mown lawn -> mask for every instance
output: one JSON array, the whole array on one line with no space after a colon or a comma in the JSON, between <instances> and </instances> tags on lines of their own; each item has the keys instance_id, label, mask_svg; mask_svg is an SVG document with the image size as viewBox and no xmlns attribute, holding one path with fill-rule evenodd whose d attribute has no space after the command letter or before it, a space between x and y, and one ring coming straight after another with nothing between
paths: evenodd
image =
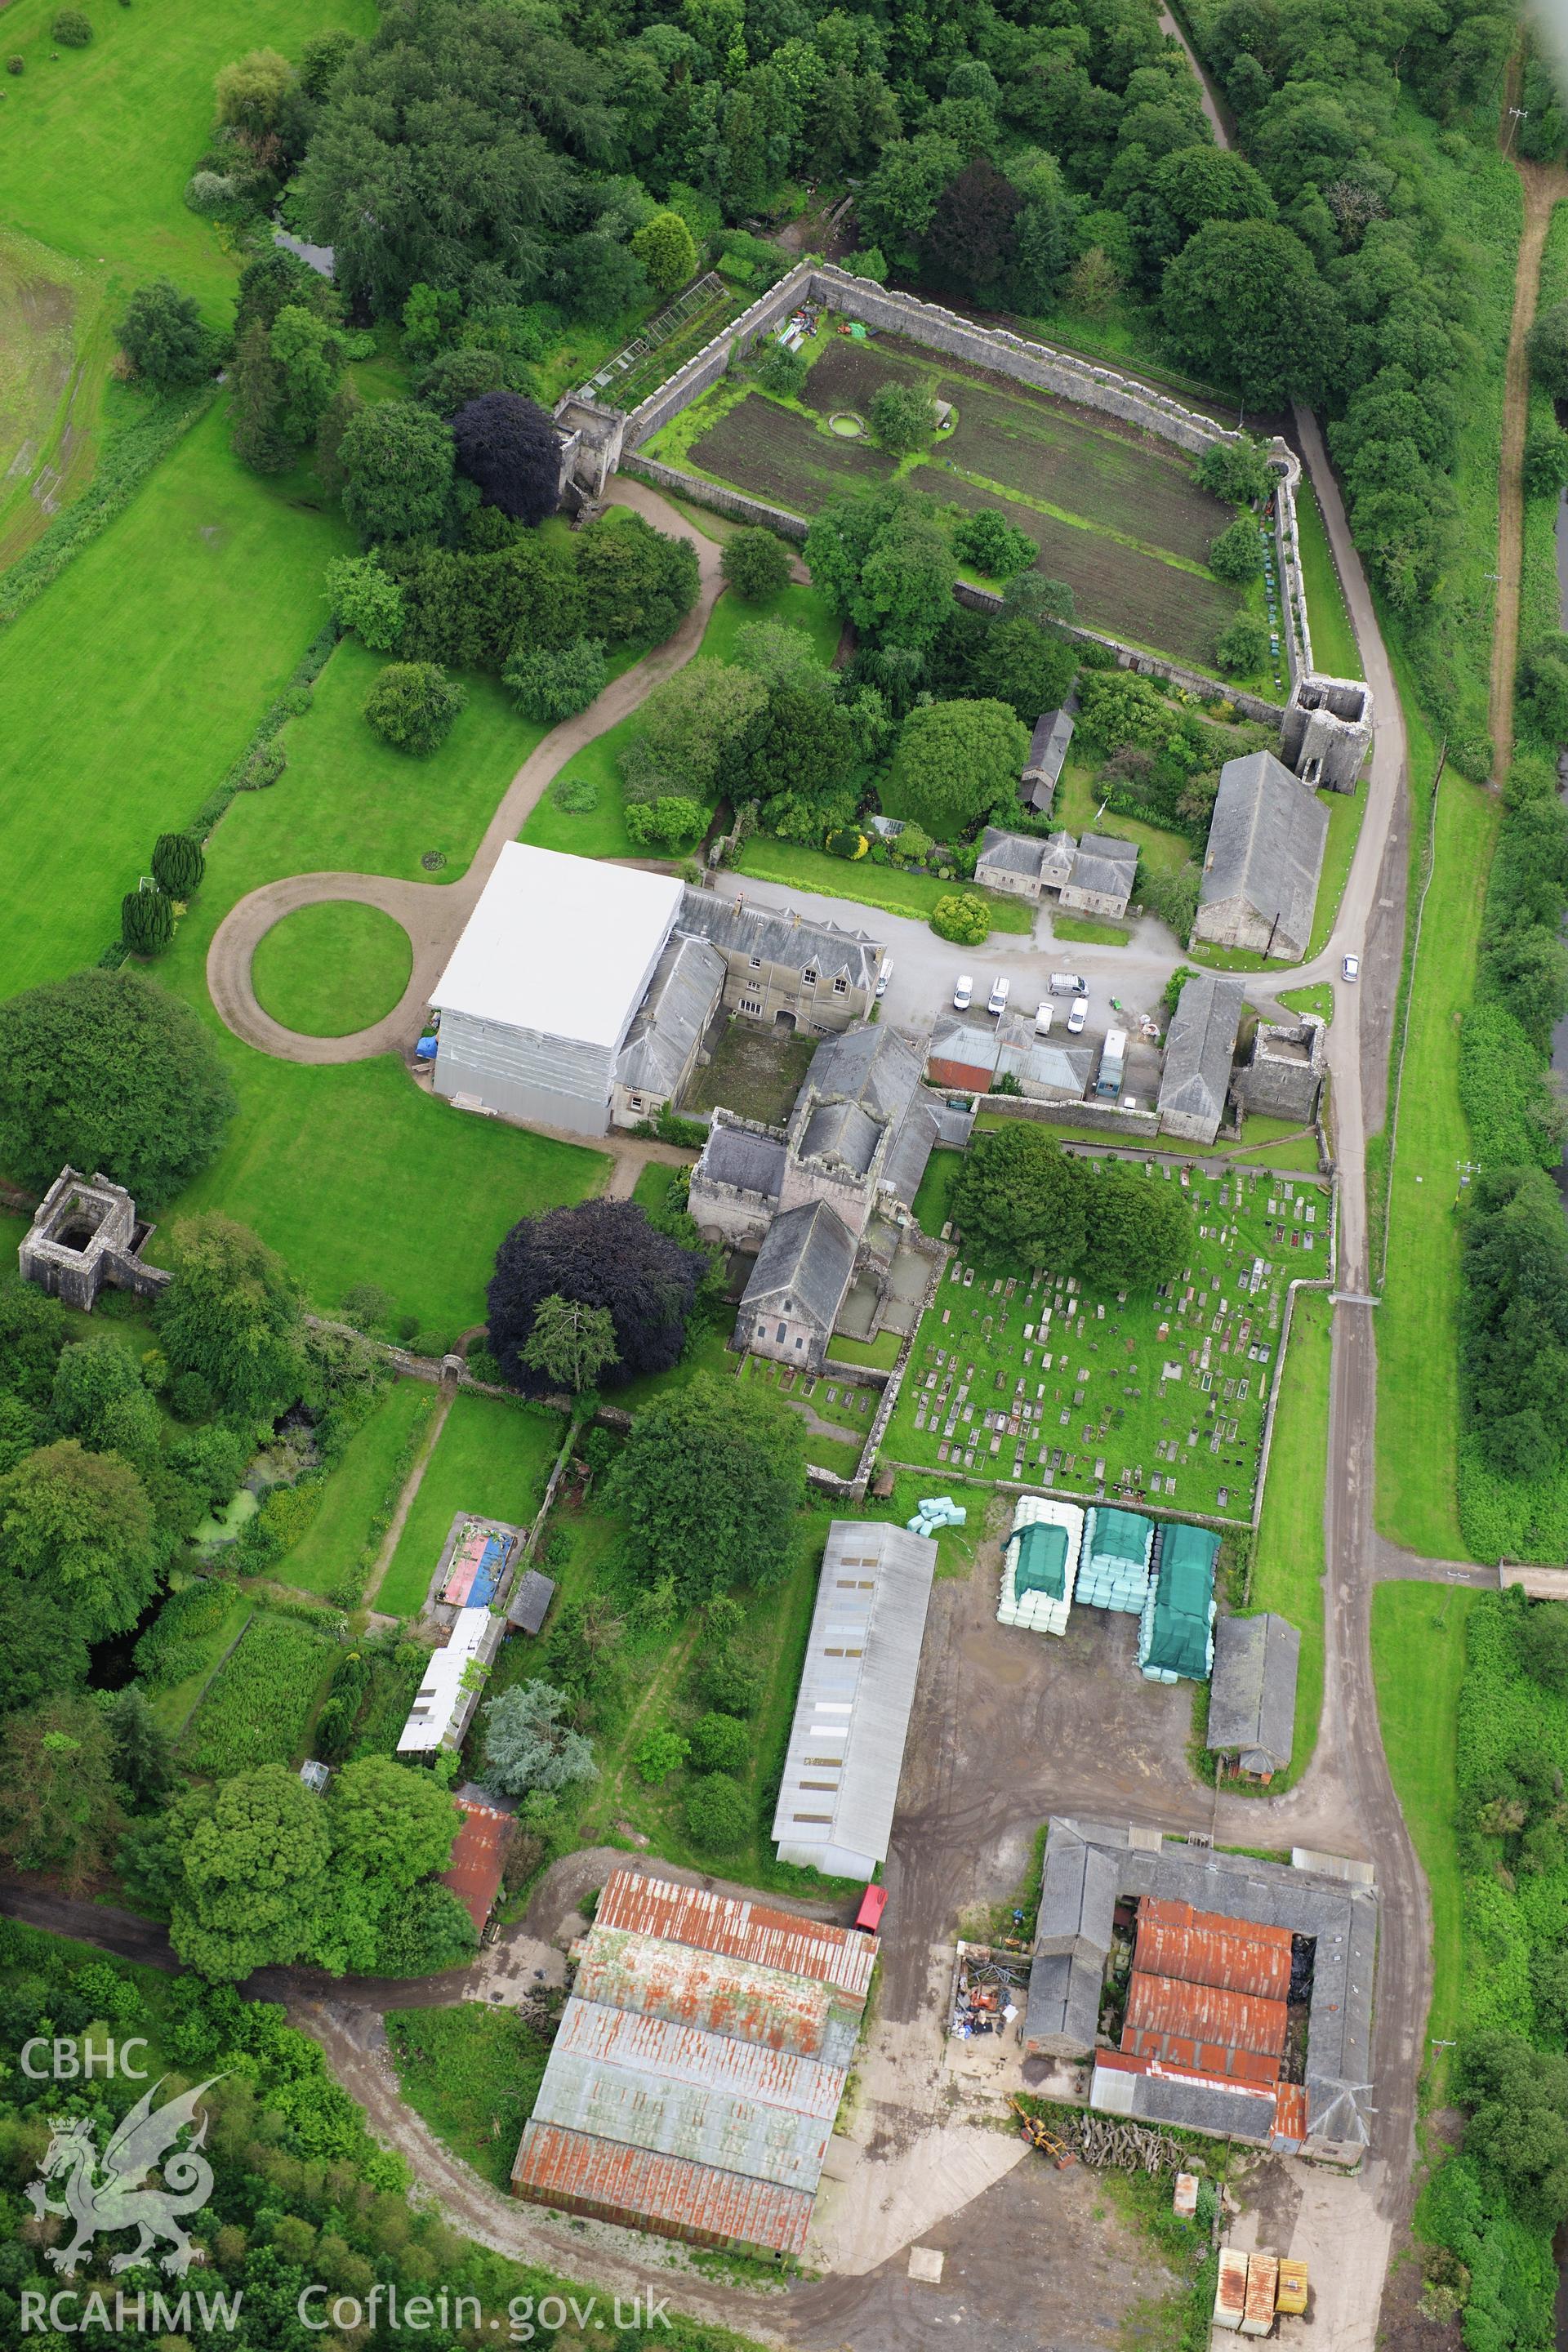
<instances>
[{"instance_id":1,"label":"mown lawn","mask_svg":"<svg viewBox=\"0 0 1568 2352\"><path fill-rule=\"evenodd\" d=\"M183 190L207 140L214 111L213 81L218 68L253 48L268 46L297 58L303 39L332 25L363 36L374 28L372 0L141 0L128 9L100 3L89 10L95 40L83 51L58 47L49 37L58 0L12 0L0 46L25 59L25 74L5 79L5 139L0 144L0 217L35 237L90 262L107 264L122 290L163 273L200 297L214 323L226 322L226 301L237 271L212 225L184 207Z\"/></svg>"},{"instance_id":2,"label":"mown lawn","mask_svg":"<svg viewBox=\"0 0 1568 2352\"><path fill-rule=\"evenodd\" d=\"M281 688L321 621L309 592L329 557L348 546L347 526L304 501L309 488L293 476L267 481L242 473L229 455L227 402L219 402L160 466L131 506L7 630L0 686L0 856L10 877L11 919L0 938L0 993L89 964L119 933L121 896L145 872L157 833L184 826L245 745L268 698Z\"/></svg>"},{"instance_id":3,"label":"mown lawn","mask_svg":"<svg viewBox=\"0 0 1568 2352\"><path fill-rule=\"evenodd\" d=\"M1457 1517L1456 1483L1459 1434L1458 1362L1459 1164L1469 1158L1468 1132L1458 1095L1458 1024L1472 1000L1484 893L1500 814L1499 803L1449 768L1439 784L1436 856L1412 983L1390 1208L1386 1272L1378 1319L1377 1525L1387 1538L1429 1556L1458 1559L1467 1556Z\"/></svg>"},{"instance_id":4,"label":"mown lawn","mask_svg":"<svg viewBox=\"0 0 1568 2352\"><path fill-rule=\"evenodd\" d=\"M1459 2029L1463 1979L1461 1885L1457 1841L1458 1788L1456 1762L1459 1688L1464 1670L1466 1626L1476 1594L1468 1588L1413 1581L1380 1583L1373 1594L1372 1652L1383 1740L1394 1785L1427 1883L1432 1908L1434 1988L1426 2031L1431 2041L1451 2040Z\"/></svg>"},{"instance_id":5,"label":"mown lawn","mask_svg":"<svg viewBox=\"0 0 1568 2352\"><path fill-rule=\"evenodd\" d=\"M1312 1758L1321 1717L1324 1675L1323 1577L1325 1566L1324 1512L1327 1479L1332 1308L1324 1294L1301 1291L1297 1294L1273 1435L1260 1523L1256 1540L1249 1597L1252 1609L1275 1612L1295 1624L1301 1633L1293 1748L1289 1767L1271 1781L1268 1794L1277 1795L1299 1780Z\"/></svg>"},{"instance_id":6,"label":"mown lawn","mask_svg":"<svg viewBox=\"0 0 1568 2352\"><path fill-rule=\"evenodd\" d=\"M278 783L263 793L240 794L231 804L212 843L202 907L215 915L265 881L313 871L371 872L441 886L464 874L512 777L548 731L542 725L521 719L495 678L465 674L468 702L443 744L426 759L397 751L377 737L363 719L363 703L384 663L353 638L344 638L315 684L310 711L289 724L282 740L289 765ZM318 575L308 581L318 625L327 614ZM421 863L428 854L445 861L433 870Z\"/></svg>"},{"instance_id":7,"label":"mown lawn","mask_svg":"<svg viewBox=\"0 0 1568 2352\"><path fill-rule=\"evenodd\" d=\"M1331 677L1360 678L1364 673L1316 493L1304 476L1296 493L1298 536L1315 668Z\"/></svg>"},{"instance_id":8,"label":"mown lawn","mask_svg":"<svg viewBox=\"0 0 1568 2352\"><path fill-rule=\"evenodd\" d=\"M939 900L959 889L973 893L973 886L887 866L871 866L865 858L848 861L758 833L743 845L737 864L740 872L813 893L838 898L926 921ZM982 891L976 894L987 902L994 931L1026 936L1033 931L1036 908L1023 901Z\"/></svg>"},{"instance_id":9,"label":"mown lawn","mask_svg":"<svg viewBox=\"0 0 1568 2352\"><path fill-rule=\"evenodd\" d=\"M1352 793L1330 793L1325 795L1330 822L1315 907L1308 959L1321 954L1333 930L1365 811L1369 789L1363 781Z\"/></svg>"},{"instance_id":10,"label":"mown lawn","mask_svg":"<svg viewBox=\"0 0 1568 2352\"><path fill-rule=\"evenodd\" d=\"M389 1517L402 1482L407 1454L416 1444L437 1399L435 1386L408 1378L391 1385L374 1412L353 1436L342 1460L323 1483L317 1511L299 1541L275 1568L276 1580L310 1593L338 1598L361 1564L375 1522ZM371 1563L365 1562L359 1578L362 1588Z\"/></svg>"},{"instance_id":11,"label":"mown lawn","mask_svg":"<svg viewBox=\"0 0 1568 2352\"><path fill-rule=\"evenodd\" d=\"M506 2190L523 2126L531 2113L549 2056L549 2043L535 2034L515 2010L467 2001L458 2005L388 2011L385 2021L389 2051L403 2095L433 2132L496 2188Z\"/></svg>"},{"instance_id":12,"label":"mown lawn","mask_svg":"<svg viewBox=\"0 0 1568 2352\"><path fill-rule=\"evenodd\" d=\"M453 1517L459 1510L527 1528L531 1523L564 1433L558 1417L471 1393L458 1394L425 1473L375 1605L388 1614L413 1615L421 1606Z\"/></svg>"},{"instance_id":13,"label":"mown lawn","mask_svg":"<svg viewBox=\"0 0 1568 2352\"><path fill-rule=\"evenodd\" d=\"M252 962L252 983L261 1008L287 1028L310 1036L339 1037L370 1026L395 1008L406 989L412 967L412 945L402 925L378 908L347 900L303 908L288 916L259 941Z\"/></svg>"}]
</instances>

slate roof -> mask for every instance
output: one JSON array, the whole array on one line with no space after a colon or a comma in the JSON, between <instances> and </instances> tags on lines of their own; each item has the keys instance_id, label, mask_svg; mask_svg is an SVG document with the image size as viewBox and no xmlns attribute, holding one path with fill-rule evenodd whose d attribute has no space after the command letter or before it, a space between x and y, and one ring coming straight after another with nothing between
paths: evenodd
<instances>
[{"instance_id":1,"label":"slate roof","mask_svg":"<svg viewBox=\"0 0 1568 2352\"><path fill-rule=\"evenodd\" d=\"M937 1123L922 1094L921 1056L913 1045L890 1026L861 1024L824 1040L814 1054L792 1123L791 1150L800 1159L818 1157L837 1161L863 1177L874 1171L879 1187L889 1187L897 1200L912 1202L937 1138Z\"/></svg>"},{"instance_id":2,"label":"slate roof","mask_svg":"<svg viewBox=\"0 0 1568 2352\"><path fill-rule=\"evenodd\" d=\"M830 1527L772 1833L782 1845L820 1844L883 1860L889 1842L936 1560L936 1544L892 1524L836 1521ZM795 1818L800 1811L828 1818L805 1825ZM824 1753L842 1759L825 1766Z\"/></svg>"},{"instance_id":3,"label":"slate roof","mask_svg":"<svg viewBox=\"0 0 1568 2352\"><path fill-rule=\"evenodd\" d=\"M1078 1100L1087 1094L1093 1058L1091 1049L1037 1035L1030 1015L1018 1013L1005 1015L998 1026L997 1073L1016 1076L1022 1084L1042 1085Z\"/></svg>"},{"instance_id":4,"label":"slate roof","mask_svg":"<svg viewBox=\"0 0 1568 2352\"><path fill-rule=\"evenodd\" d=\"M715 1118L694 1174L776 1199L781 1190L787 1155L784 1140Z\"/></svg>"},{"instance_id":5,"label":"slate roof","mask_svg":"<svg viewBox=\"0 0 1568 2352\"><path fill-rule=\"evenodd\" d=\"M1198 897L1202 906L1240 898L1265 920L1277 925L1282 940L1303 950L1309 941L1329 822L1323 803L1269 751L1261 751L1227 761L1222 768Z\"/></svg>"},{"instance_id":6,"label":"slate roof","mask_svg":"<svg viewBox=\"0 0 1568 2352\"><path fill-rule=\"evenodd\" d=\"M616 1063L616 1082L635 1090L668 1095L679 1085L721 996L726 972L724 960L706 940L674 933L664 947L647 992Z\"/></svg>"},{"instance_id":7,"label":"slate roof","mask_svg":"<svg viewBox=\"0 0 1568 2352\"><path fill-rule=\"evenodd\" d=\"M1216 1624L1207 1741L1210 1750L1239 1749L1245 1769L1269 1772L1288 1765L1291 1754L1300 1638L1299 1631L1282 1617L1268 1612L1249 1617L1224 1616Z\"/></svg>"},{"instance_id":8,"label":"slate roof","mask_svg":"<svg viewBox=\"0 0 1568 2352\"><path fill-rule=\"evenodd\" d=\"M1135 843L1088 834L1081 836L1069 879L1069 887L1125 898L1131 896L1135 878L1138 853Z\"/></svg>"},{"instance_id":9,"label":"slate roof","mask_svg":"<svg viewBox=\"0 0 1568 2352\"><path fill-rule=\"evenodd\" d=\"M1078 1835L1068 1824L1053 1822L1048 1834L1034 1959L1030 1973L1025 2026L1025 2049L1067 2054L1092 2051L1098 2032L1102 1980L1110 1948L1117 1888L1116 1859Z\"/></svg>"},{"instance_id":10,"label":"slate roof","mask_svg":"<svg viewBox=\"0 0 1568 2352\"><path fill-rule=\"evenodd\" d=\"M792 1209L774 1219L763 1241L742 1299L742 1310L765 1308L768 1301L787 1296L826 1333L832 1330L853 1274L856 1243L844 1223L826 1202L818 1201Z\"/></svg>"},{"instance_id":11,"label":"slate roof","mask_svg":"<svg viewBox=\"0 0 1568 2352\"><path fill-rule=\"evenodd\" d=\"M999 1034L996 1024L972 1015L949 1013L939 1016L934 1024L929 1045L929 1058L932 1061L946 1061L994 1073L999 1053Z\"/></svg>"},{"instance_id":12,"label":"slate roof","mask_svg":"<svg viewBox=\"0 0 1568 2352\"><path fill-rule=\"evenodd\" d=\"M507 1622L531 1635L539 1633L542 1626L556 1589L555 1580L531 1568L521 1577L507 1608Z\"/></svg>"},{"instance_id":13,"label":"slate roof","mask_svg":"<svg viewBox=\"0 0 1568 2352\"><path fill-rule=\"evenodd\" d=\"M721 951L752 956L798 971L810 966L829 980L844 974L851 987L873 990L882 949L869 935L802 919L789 909L777 911L689 886L676 918L675 929L704 938Z\"/></svg>"},{"instance_id":14,"label":"slate roof","mask_svg":"<svg viewBox=\"0 0 1568 2352\"><path fill-rule=\"evenodd\" d=\"M1161 1112L1214 1121L1216 1129L1224 1116L1237 1033L1245 999L1245 983L1240 978L1205 971L1186 981L1169 1027L1158 1104Z\"/></svg>"},{"instance_id":15,"label":"slate roof","mask_svg":"<svg viewBox=\"0 0 1568 2352\"><path fill-rule=\"evenodd\" d=\"M1276 1927L1315 1939L1308 2032L1305 2093L1309 2128L1312 2137L1363 2145L1375 2094L1371 2078L1370 2041L1380 1904L1375 1890L1298 1869L1165 1842L1158 1851L1127 1845L1127 1829L1056 1818L1049 1823L1040 1917L1045 1927L1055 1850L1060 1845L1070 1872L1086 1868L1076 1858L1085 1844L1110 1862L1120 1898L1154 1896L1230 1920ZM1237 2115L1237 2132L1260 2139L1268 2137L1268 2108L1256 2103L1262 2125L1244 2120L1252 2105L1239 2092L1213 2091L1170 2075L1142 2080L1167 2085L1169 2104L1149 2105L1142 2084L1132 2113L1209 2129L1232 2129L1224 2120L1209 2121L1206 2103L1212 2099L1214 2116ZM1035 1979L1046 1963L1037 1958L1031 1977L1028 2040L1034 2040ZM1042 1978L1042 2000L1054 1980Z\"/></svg>"},{"instance_id":16,"label":"slate roof","mask_svg":"<svg viewBox=\"0 0 1568 2352\"><path fill-rule=\"evenodd\" d=\"M982 836L975 866L976 878L984 867L1038 878L1044 863L1046 845L1041 837L1017 834L994 827L987 827Z\"/></svg>"},{"instance_id":17,"label":"slate roof","mask_svg":"<svg viewBox=\"0 0 1568 2352\"><path fill-rule=\"evenodd\" d=\"M1042 776L1053 785L1059 777L1074 731L1074 719L1066 708L1059 707L1041 714L1032 731L1028 757L1023 774L1027 782Z\"/></svg>"}]
</instances>

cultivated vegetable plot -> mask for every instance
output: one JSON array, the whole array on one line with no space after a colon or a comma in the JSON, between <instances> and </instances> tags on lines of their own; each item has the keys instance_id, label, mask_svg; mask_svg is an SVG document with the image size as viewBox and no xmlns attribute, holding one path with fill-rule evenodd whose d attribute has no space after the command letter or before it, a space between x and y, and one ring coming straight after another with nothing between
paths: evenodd
<instances>
[{"instance_id":1,"label":"cultivated vegetable plot","mask_svg":"<svg viewBox=\"0 0 1568 2352\"><path fill-rule=\"evenodd\" d=\"M894 1460L977 1478L1004 1479L1078 1495L1144 1497L1167 1509L1247 1518L1251 1509L1266 1411L1277 1378L1286 1287L1290 1279L1328 1275L1330 1196L1317 1181L1266 1171L1209 1175L1144 1162L1148 1182L1181 1185L1191 1212L1192 1243L1181 1274L1157 1294L1100 1296L1051 1272L994 1276L955 1258L923 1319L885 1447Z\"/></svg>"},{"instance_id":2,"label":"cultivated vegetable plot","mask_svg":"<svg viewBox=\"0 0 1568 2352\"><path fill-rule=\"evenodd\" d=\"M335 1660L333 1646L300 1622L270 1614L258 1614L211 1685L181 1745L181 1759L191 1771L218 1779L269 1763L291 1764L302 1759L305 1736L319 1692Z\"/></svg>"}]
</instances>

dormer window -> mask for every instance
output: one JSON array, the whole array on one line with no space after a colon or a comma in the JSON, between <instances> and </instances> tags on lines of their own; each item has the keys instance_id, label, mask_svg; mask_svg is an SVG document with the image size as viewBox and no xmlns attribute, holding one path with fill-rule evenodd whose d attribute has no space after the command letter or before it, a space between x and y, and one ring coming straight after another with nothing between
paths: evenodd
<instances>
[{"instance_id":1,"label":"dormer window","mask_svg":"<svg viewBox=\"0 0 1568 2352\"><path fill-rule=\"evenodd\" d=\"M802 972L802 985L808 987L815 987L818 975L814 968L808 967Z\"/></svg>"},{"instance_id":2,"label":"dormer window","mask_svg":"<svg viewBox=\"0 0 1568 2352\"><path fill-rule=\"evenodd\" d=\"M833 985L835 993L844 996L847 992L847 982L846 976L840 975L835 978Z\"/></svg>"},{"instance_id":3,"label":"dormer window","mask_svg":"<svg viewBox=\"0 0 1568 2352\"><path fill-rule=\"evenodd\" d=\"M753 955L749 959L750 968L754 971L758 971L762 969L763 959L758 955Z\"/></svg>"}]
</instances>

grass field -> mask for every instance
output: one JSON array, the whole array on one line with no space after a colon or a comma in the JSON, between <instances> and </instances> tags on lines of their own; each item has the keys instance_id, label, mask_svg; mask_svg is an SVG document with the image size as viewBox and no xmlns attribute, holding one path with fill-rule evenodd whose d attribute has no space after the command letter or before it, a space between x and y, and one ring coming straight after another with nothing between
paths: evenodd
<instances>
[{"instance_id":1,"label":"grass field","mask_svg":"<svg viewBox=\"0 0 1568 2352\"><path fill-rule=\"evenodd\" d=\"M1303 476L1296 493L1298 537L1315 668L1331 677L1360 678L1364 673L1315 490Z\"/></svg>"},{"instance_id":2,"label":"grass field","mask_svg":"<svg viewBox=\"0 0 1568 2352\"><path fill-rule=\"evenodd\" d=\"M1415 1582L1383 1582L1373 1593L1372 1651L1383 1742L1396 1793L1427 1882L1432 1909L1434 1989L1426 2026L1429 2042L1452 2040L1460 2025L1464 1976L1460 1874L1457 1848L1458 1789L1456 1769L1458 1695L1463 1673L1467 1619L1476 1596L1469 1589Z\"/></svg>"},{"instance_id":3,"label":"grass field","mask_svg":"<svg viewBox=\"0 0 1568 2352\"><path fill-rule=\"evenodd\" d=\"M1368 787L1363 780L1351 794L1336 793L1328 793L1329 826L1314 911L1308 961L1322 953L1331 935L1352 860L1367 803Z\"/></svg>"},{"instance_id":4,"label":"grass field","mask_svg":"<svg viewBox=\"0 0 1568 2352\"><path fill-rule=\"evenodd\" d=\"M1459 1265L1459 1164L1469 1158L1468 1132L1458 1095L1458 1020L1472 1000L1483 898L1500 813L1498 803L1449 769L1439 785L1436 859L1412 985L1391 1197L1386 1275L1378 1320L1377 1526L1386 1537L1430 1557L1465 1558L1457 1514L1456 1473L1459 1438L1457 1341Z\"/></svg>"},{"instance_id":5,"label":"grass field","mask_svg":"<svg viewBox=\"0 0 1568 2352\"><path fill-rule=\"evenodd\" d=\"M1117 946L1129 944L1132 935L1131 926L1122 923L1052 913L1051 929L1053 938L1065 943Z\"/></svg>"},{"instance_id":6,"label":"grass field","mask_svg":"<svg viewBox=\"0 0 1568 2352\"><path fill-rule=\"evenodd\" d=\"M1095 773L1086 762L1069 757L1058 782L1052 812L1052 822L1077 835L1091 830L1136 843L1142 863L1162 875L1178 871L1194 853L1184 835L1109 810L1100 817L1102 793L1097 788Z\"/></svg>"},{"instance_id":7,"label":"grass field","mask_svg":"<svg viewBox=\"0 0 1568 2352\"><path fill-rule=\"evenodd\" d=\"M289 722L283 738L289 766L279 782L263 793L241 794L232 803L212 843L203 906L227 905L267 880L311 871L367 871L442 886L463 875L512 776L546 734L545 727L521 719L494 678L465 676L468 700L442 745L427 758L416 758L384 743L363 719L363 703L384 662L352 638L344 638L315 684L310 712ZM434 870L421 865L426 854L446 861ZM325 617L324 600L315 606L318 620Z\"/></svg>"},{"instance_id":8,"label":"grass field","mask_svg":"<svg viewBox=\"0 0 1568 2352\"><path fill-rule=\"evenodd\" d=\"M994 931L1026 936L1033 931L1037 909L1029 903L932 876L838 858L757 833L743 845L736 864L740 872L816 894L835 897L926 921L939 900L959 889L986 900Z\"/></svg>"},{"instance_id":9,"label":"grass field","mask_svg":"<svg viewBox=\"0 0 1568 2352\"><path fill-rule=\"evenodd\" d=\"M1100 1298L1048 1276L994 1280L955 1259L922 1323L885 1445L891 1458L983 1478L1037 1479L1068 1494L1133 1492L1169 1508L1243 1517L1249 1512L1267 1400L1273 1381L1286 1280L1327 1272L1328 1199L1318 1185L1248 1170L1217 1179L1193 1177L1189 1196L1192 1249L1174 1295ZM1145 1161L1148 1181L1188 1184L1188 1176ZM923 1188L916 1204L923 1225L933 1209Z\"/></svg>"},{"instance_id":10,"label":"grass field","mask_svg":"<svg viewBox=\"0 0 1568 2352\"><path fill-rule=\"evenodd\" d=\"M465 2001L458 2005L388 2011L385 2021L388 2047L403 2096L435 2135L497 2189L506 2190L521 2132L538 2095L550 2049L513 2009Z\"/></svg>"},{"instance_id":11,"label":"grass field","mask_svg":"<svg viewBox=\"0 0 1568 2352\"><path fill-rule=\"evenodd\" d=\"M320 622L300 590L347 541L346 527L303 502L294 477L265 481L241 473L228 454L226 403L220 403L181 442L123 514L5 631L5 660L0 680L0 854L13 877L17 913L0 941L0 994L92 961L119 931L120 896L145 872L156 834L184 825L247 741L269 695L281 687Z\"/></svg>"},{"instance_id":12,"label":"grass field","mask_svg":"<svg viewBox=\"0 0 1568 2352\"><path fill-rule=\"evenodd\" d=\"M315 1594L337 1597L361 1564L375 1522L389 1516L401 1481L398 1470L411 1442L416 1442L437 1402L435 1387L410 1378L394 1382L366 1422L353 1433L342 1458L321 1485L320 1505L303 1535L273 1570L277 1581Z\"/></svg>"},{"instance_id":13,"label":"grass field","mask_svg":"<svg viewBox=\"0 0 1568 2352\"><path fill-rule=\"evenodd\" d=\"M1324 1675L1323 1576L1325 1568L1324 1504L1327 1478L1332 1308L1324 1294L1298 1292L1275 1424L1261 1518L1255 1544L1249 1599L1252 1608L1278 1612L1298 1627L1301 1635L1293 1747L1289 1767L1271 1781L1268 1794L1279 1794L1300 1779L1312 1758L1321 1708Z\"/></svg>"},{"instance_id":14,"label":"grass field","mask_svg":"<svg viewBox=\"0 0 1568 2352\"><path fill-rule=\"evenodd\" d=\"M9 562L46 528L51 508L68 503L90 476L97 452L97 425L104 401L113 343L100 274L8 228L0 228L0 569Z\"/></svg>"},{"instance_id":15,"label":"grass field","mask_svg":"<svg viewBox=\"0 0 1568 2352\"><path fill-rule=\"evenodd\" d=\"M288 1029L313 1036L338 1037L369 1026L395 1009L407 986L412 966L412 945L401 924L376 908L342 900L300 908L274 927L258 943L252 962L252 983L261 1008Z\"/></svg>"},{"instance_id":16,"label":"grass field","mask_svg":"<svg viewBox=\"0 0 1568 2352\"><path fill-rule=\"evenodd\" d=\"M5 12L4 48L23 57L26 72L5 82L5 140L0 144L0 217L36 238L90 263L105 263L122 290L163 273L200 297L216 325L237 272L211 224L184 208L182 194L213 122L213 77L221 66L252 48L269 46L295 58L304 38L331 24L364 35L374 27L372 0L336 0L329 11L314 0L142 0L128 10L101 4L90 10L95 40L86 50L58 49L48 37L57 0L14 0Z\"/></svg>"},{"instance_id":17,"label":"grass field","mask_svg":"<svg viewBox=\"0 0 1568 2352\"><path fill-rule=\"evenodd\" d=\"M420 1609L453 1517L460 1509L526 1528L531 1523L564 1433L558 1417L469 1393L457 1395L425 1473L375 1604L386 1613L409 1616Z\"/></svg>"},{"instance_id":18,"label":"grass field","mask_svg":"<svg viewBox=\"0 0 1568 2352\"><path fill-rule=\"evenodd\" d=\"M291 1765L303 1759L305 1738L321 1690L336 1660L337 1652L325 1639L293 1619L258 1610L234 1651L211 1683L181 1742L180 1759L186 1770L216 1780L270 1763Z\"/></svg>"}]
</instances>

